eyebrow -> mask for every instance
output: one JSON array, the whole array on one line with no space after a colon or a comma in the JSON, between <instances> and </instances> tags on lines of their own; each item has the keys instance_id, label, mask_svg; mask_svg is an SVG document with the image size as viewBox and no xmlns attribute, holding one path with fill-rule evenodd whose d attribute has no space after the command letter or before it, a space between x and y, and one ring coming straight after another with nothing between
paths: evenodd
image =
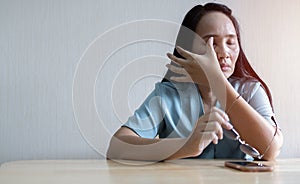
<instances>
[{"instance_id":1,"label":"eyebrow","mask_svg":"<svg viewBox=\"0 0 300 184\"><path fill-rule=\"evenodd\" d=\"M203 37L203 39L207 39L211 37L220 37L220 35L210 34L207 35ZM234 38L238 36L234 34L227 34L229 35L225 35L225 37Z\"/></svg>"}]
</instances>

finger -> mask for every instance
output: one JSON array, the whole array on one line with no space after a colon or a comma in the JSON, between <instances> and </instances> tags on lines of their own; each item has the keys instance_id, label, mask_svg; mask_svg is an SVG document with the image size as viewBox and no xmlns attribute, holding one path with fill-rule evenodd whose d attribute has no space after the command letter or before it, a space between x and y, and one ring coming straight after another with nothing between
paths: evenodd
<instances>
[{"instance_id":1,"label":"finger","mask_svg":"<svg viewBox=\"0 0 300 184\"><path fill-rule=\"evenodd\" d=\"M213 48L213 44L214 38L212 37L210 37L207 42L207 46L210 46L208 47Z\"/></svg>"},{"instance_id":2,"label":"finger","mask_svg":"<svg viewBox=\"0 0 300 184\"><path fill-rule=\"evenodd\" d=\"M210 125L206 128L209 130L215 132L216 136L217 134L218 139L223 139L223 130L221 126L218 122L209 122L208 124Z\"/></svg>"},{"instance_id":3,"label":"finger","mask_svg":"<svg viewBox=\"0 0 300 184\"><path fill-rule=\"evenodd\" d=\"M178 74L187 75L188 73L184 68L175 66L170 64L167 64L166 67L171 71Z\"/></svg>"},{"instance_id":4,"label":"finger","mask_svg":"<svg viewBox=\"0 0 300 184\"><path fill-rule=\"evenodd\" d=\"M188 63L187 62L185 59L179 58L170 53L167 53L168 58L172 60L174 62L180 66L183 66Z\"/></svg>"},{"instance_id":5,"label":"finger","mask_svg":"<svg viewBox=\"0 0 300 184\"><path fill-rule=\"evenodd\" d=\"M184 58L193 60L193 53L190 52L184 49L179 46L176 46L176 49L180 55L182 55Z\"/></svg>"},{"instance_id":6,"label":"finger","mask_svg":"<svg viewBox=\"0 0 300 184\"><path fill-rule=\"evenodd\" d=\"M198 144L199 148L199 150L203 150L201 152L212 142L215 144L217 144L218 140L217 136L212 132L204 132L206 133L202 133L200 136L200 140Z\"/></svg>"},{"instance_id":7,"label":"finger","mask_svg":"<svg viewBox=\"0 0 300 184\"><path fill-rule=\"evenodd\" d=\"M212 37L210 37L207 42L207 47L210 49L208 49L211 53L215 54L214 45L213 47L214 38Z\"/></svg>"},{"instance_id":8,"label":"finger","mask_svg":"<svg viewBox=\"0 0 300 184\"><path fill-rule=\"evenodd\" d=\"M213 110L212 110L201 117L198 121L204 122L215 121L219 123L220 125L226 129L232 129L233 126L230 124L226 117L227 115L225 113L221 113L222 111L215 109Z\"/></svg>"},{"instance_id":9,"label":"finger","mask_svg":"<svg viewBox=\"0 0 300 184\"><path fill-rule=\"evenodd\" d=\"M212 121L217 121L219 122L220 120L221 124L223 121L224 123L227 122L225 118L220 114L220 112L214 110L210 110L210 111L206 113L201 117L201 121L207 122Z\"/></svg>"},{"instance_id":10,"label":"finger","mask_svg":"<svg viewBox=\"0 0 300 184\"><path fill-rule=\"evenodd\" d=\"M225 119L224 118L219 112L213 112L211 113L210 114L210 120L213 121L218 121L219 124L226 129L230 130L230 129L234 128L233 127L230 122Z\"/></svg>"},{"instance_id":11,"label":"finger","mask_svg":"<svg viewBox=\"0 0 300 184\"><path fill-rule=\"evenodd\" d=\"M212 122L205 123L201 123L199 126L199 132L215 132L216 136L217 134L218 139L223 139L223 130L221 126L218 122L214 121L210 121Z\"/></svg>"},{"instance_id":12,"label":"finger","mask_svg":"<svg viewBox=\"0 0 300 184\"><path fill-rule=\"evenodd\" d=\"M220 114L226 121L229 121L229 119L228 115L225 113L226 112L221 109L216 107L214 107L210 109L210 112L216 112Z\"/></svg>"},{"instance_id":13,"label":"finger","mask_svg":"<svg viewBox=\"0 0 300 184\"><path fill-rule=\"evenodd\" d=\"M211 141L215 144L218 144L218 140L219 140L216 134L214 133L212 133L213 137L213 141Z\"/></svg>"},{"instance_id":14,"label":"finger","mask_svg":"<svg viewBox=\"0 0 300 184\"><path fill-rule=\"evenodd\" d=\"M212 141L214 144L218 144L218 139L217 135L213 132L204 132L203 134L202 132L201 139L199 147L200 145L200 149L203 148L207 147L207 145L209 145Z\"/></svg>"}]
</instances>

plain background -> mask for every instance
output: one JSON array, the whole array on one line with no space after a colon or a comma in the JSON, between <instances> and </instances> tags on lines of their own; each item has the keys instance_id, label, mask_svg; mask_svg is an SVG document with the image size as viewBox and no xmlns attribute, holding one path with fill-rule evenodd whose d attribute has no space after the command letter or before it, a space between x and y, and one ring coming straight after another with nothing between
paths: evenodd
<instances>
[{"instance_id":1,"label":"plain background","mask_svg":"<svg viewBox=\"0 0 300 184\"><path fill-rule=\"evenodd\" d=\"M24 159L65 159L88 158L102 158L107 142L96 139L92 141L87 139L99 138L99 134L106 137L100 130L85 123L87 133L80 128L74 112L73 83L77 67L83 56L93 41L125 23L148 19L165 21L169 25L180 24L185 13L196 4L208 1L156 0L145 1L135 0L65 0L61 1L57 0L0 0L0 7L0 118L0 163L8 161ZM284 145L279 158L300 157L300 147L298 143L298 137L300 130L299 118L300 100L299 68L300 18L300 0L263 0L221 0L215 2L221 2L231 7L241 26L242 42L245 51L252 65L272 90L276 115L284 136ZM100 116L112 117L117 115L120 122L104 122L115 125L107 131L111 134L124 121L143 100L167 69L163 65L168 62L164 53L172 51L172 44L162 42L144 40L129 44L113 53L106 59L101 71L97 77L95 85L95 106ZM118 33L111 38L109 42L102 43L102 47L106 45L113 46L129 34L118 29ZM169 41L175 40L176 31L170 31L171 38L165 38ZM122 79L127 79L131 84L123 84ZM87 94L83 85L81 94ZM132 76L139 76L136 80L132 81ZM147 30L152 33L151 26ZM136 27L137 35L140 29ZM112 103L114 108L108 108ZM111 94L108 89L113 89Z\"/></svg>"}]
</instances>

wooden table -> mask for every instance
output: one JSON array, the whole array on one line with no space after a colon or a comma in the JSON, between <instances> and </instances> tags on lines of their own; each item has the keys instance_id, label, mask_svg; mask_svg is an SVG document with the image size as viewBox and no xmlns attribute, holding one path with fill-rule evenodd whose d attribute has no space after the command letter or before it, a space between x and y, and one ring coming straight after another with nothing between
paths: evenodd
<instances>
[{"instance_id":1,"label":"wooden table","mask_svg":"<svg viewBox=\"0 0 300 184\"><path fill-rule=\"evenodd\" d=\"M250 183L275 184L279 184L300 183L299 179L300 173L300 159L284 159L273 162L268 162L268 164L274 164L274 172L254 173L250 173L238 171L224 167L224 160L209 160L184 159L180 160L175 160L156 163L142 162L116 161L106 160L51 160L29 161L18 161L5 163L0 166L0 184L72 184L83 183L90 184L121 183L119 184L136 183L142 184L147 183L153 184L158 183L164 184L169 183L180 183L184 184L195 183L202 184L206 183L231 184L246 184Z\"/></svg>"}]
</instances>

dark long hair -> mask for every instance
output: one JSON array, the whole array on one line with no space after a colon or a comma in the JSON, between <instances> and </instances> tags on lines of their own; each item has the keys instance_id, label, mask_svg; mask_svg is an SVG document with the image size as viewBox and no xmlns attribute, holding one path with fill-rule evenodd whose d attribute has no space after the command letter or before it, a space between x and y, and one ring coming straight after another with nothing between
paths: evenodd
<instances>
[{"instance_id":1,"label":"dark long hair","mask_svg":"<svg viewBox=\"0 0 300 184\"><path fill-rule=\"evenodd\" d=\"M232 22L235 28L240 49L239 56L238 56L235 69L232 75L232 77L242 78L247 79L251 79L259 81L265 90L270 102L272 108L273 108L271 92L266 84L258 75L254 70L250 64L242 48L241 43L240 33L239 26L238 22L232 14L232 10L226 6L221 4L215 3L208 3L204 5L198 5L192 8L185 16L181 25L179 32L177 36L176 45L180 45L181 47L191 51L193 41L195 37L196 27L202 17L208 13L213 11L220 12L226 15ZM171 76L177 75L169 70L162 81L162 82L169 81L170 77ZM183 58L177 51L175 48L173 53L176 57ZM193 34L190 33L193 32Z\"/></svg>"}]
</instances>

